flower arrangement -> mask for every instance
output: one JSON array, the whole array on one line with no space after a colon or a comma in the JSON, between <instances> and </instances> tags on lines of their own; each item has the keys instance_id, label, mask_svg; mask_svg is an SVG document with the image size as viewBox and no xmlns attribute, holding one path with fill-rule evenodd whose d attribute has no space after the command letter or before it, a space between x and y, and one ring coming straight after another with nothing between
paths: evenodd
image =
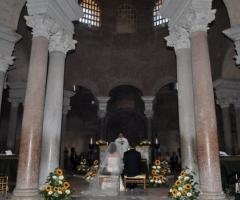
<instances>
[{"instance_id":1,"label":"flower arrangement","mask_svg":"<svg viewBox=\"0 0 240 200\"><path fill-rule=\"evenodd\" d=\"M192 200L197 199L198 195L199 197L199 192L196 187L197 183L194 180L194 172L192 172L187 169L181 171L180 175L172 187L170 188L169 193L169 194L172 199L181 200Z\"/></svg>"},{"instance_id":2,"label":"flower arrangement","mask_svg":"<svg viewBox=\"0 0 240 200\"><path fill-rule=\"evenodd\" d=\"M93 179L97 174L99 167L99 162L100 161L96 160L93 162L93 166L89 168L85 176L84 177L85 180L89 182L92 180L93 180Z\"/></svg>"},{"instance_id":3,"label":"flower arrangement","mask_svg":"<svg viewBox=\"0 0 240 200\"><path fill-rule=\"evenodd\" d=\"M82 174L86 174L88 168L86 159L84 158L80 160L80 163L77 167L77 171Z\"/></svg>"},{"instance_id":4,"label":"flower arrangement","mask_svg":"<svg viewBox=\"0 0 240 200\"><path fill-rule=\"evenodd\" d=\"M139 145L140 146L150 146L151 145L151 141L145 140L144 140L140 142Z\"/></svg>"},{"instance_id":5,"label":"flower arrangement","mask_svg":"<svg viewBox=\"0 0 240 200\"><path fill-rule=\"evenodd\" d=\"M104 146L109 144L105 141L101 139L100 139L96 141L96 145L100 146Z\"/></svg>"},{"instance_id":6,"label":"flower arrangement","mask_svg":"<svg viewBox=\"0 0 240 200\"><path fill-rule=\"evenodd\" d=\"M164 161L161 162L160 160L155 160L154 165L152 165L151 169L151 173L149 178L150 182L153 186L158 186L162 184L167 182L167 177L165 177L171 173L171 171L168 162L164 160Z\"/></svg>"},{"instance_id":7,"label":"flower arrangement","mask_svg":"<svg viewBox=\"0 0 240 200\"><path fill-rule=\"evenodd\" d=\"M55 172L50 172L50 173L47 178L45 184L43 188L40 192L46 200L56 200L65 199L63 200L71 199L71 195L72 191L70 188L70 183L66 181L66 180L61 169L57 168L53 171Z\"/></svg>"}]
</instances>

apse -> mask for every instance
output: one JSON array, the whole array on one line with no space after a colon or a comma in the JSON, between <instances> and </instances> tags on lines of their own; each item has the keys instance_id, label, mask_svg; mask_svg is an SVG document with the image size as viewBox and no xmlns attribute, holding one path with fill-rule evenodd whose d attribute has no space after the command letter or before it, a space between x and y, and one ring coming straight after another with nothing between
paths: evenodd
<instances>
[{"instance_id":1,"label":"apse","mask_svg":"<svg viewBox=\"0 0 240 200\"><path fill-rule=\"evenodd\" d=\"M144 115L144 104L141 98L142 92L138 88L128 85L121 85L116 87L111 90L109 95L110 99L108 103L106 121L106 134L107 140L111 141L118 137L119 132L123 132L126 138L131 142L135 142L135 143L139 142L146 137L146 130L147 132L146 123L146 119Z\"/></svg>"}]
</instances>

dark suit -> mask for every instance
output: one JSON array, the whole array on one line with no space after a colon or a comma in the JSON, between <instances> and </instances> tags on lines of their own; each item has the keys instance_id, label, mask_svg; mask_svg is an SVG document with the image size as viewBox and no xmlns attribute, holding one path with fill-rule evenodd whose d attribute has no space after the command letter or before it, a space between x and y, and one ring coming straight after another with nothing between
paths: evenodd
<instances>
[{"instance_id":1,"label":"dark suit","mask_svg":"<svg viewBox=\"0 0 240 200\"><path fill-rule=\"evenodd\" d=\"M124 175L128 176L129 177L133 177L140 174L141 172L141 154L137 151L135 149L131 149L127 151L124 154L123 160L124 164Z\"/></svg>"}]
</instances>

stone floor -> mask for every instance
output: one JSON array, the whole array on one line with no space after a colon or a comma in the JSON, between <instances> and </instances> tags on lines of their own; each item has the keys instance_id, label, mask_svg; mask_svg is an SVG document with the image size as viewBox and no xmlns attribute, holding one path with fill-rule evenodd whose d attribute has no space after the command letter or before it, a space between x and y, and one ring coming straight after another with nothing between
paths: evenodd
<instances>
[{"instance_id":1,"label":"stone floor","mask_svg":"<svg viewBox=\"0 0 240 200\"><path fill-rule=\"evenodd\" d=\"M87 182L86 182L79 176L74 176L69 180L71 184L75 191L72 196L74 199L81 200L113 200L111 199L118 200L155 200L166 199L170 199L168 196L168 188L164 187L160 188L147 188L145 191L141 188L135 188L133 191L129 190L126 192L120 192L120 195L115 197L116 196L112 197L111 196L107 197L99 197L87 196L81 193L87 190L88 186Z\"/></svg>"}]
</instances>

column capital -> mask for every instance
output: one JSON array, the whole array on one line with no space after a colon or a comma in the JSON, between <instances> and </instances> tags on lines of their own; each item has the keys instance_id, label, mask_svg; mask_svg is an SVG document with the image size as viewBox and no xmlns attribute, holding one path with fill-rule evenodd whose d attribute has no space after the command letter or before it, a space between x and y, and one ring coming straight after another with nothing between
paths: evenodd
<instances>
[{"instance_id":1,"label":"column capital","mask_svg":"<svg viewBox=\"0 0 240 200\"><path fill-rule=\"evenodd\" d=\"M170 34L169 36L165 37L165 39L167 42L167 46L172 47L174 47L175 51L180 50L178 49L190 48L190 45L189 34L186 28L184 28L180 26L175 25L172 29L169 30Z\"/></svg>"},{"instance_id":2,"label":"column capital","mask_svg":"<svg viewBox=\"0 0 240 200\"><path fill-rule=\"evenodd\" d=\"M26 22L27 25L32 28L32 33L33 37L43 36L44 37L48 39L49 39L50 36L58 31L60 27L56 22L49 17L41 15L33 15L31 16L25 16Z\"/></svg>"},{"instance_id":3,"label":"column capital","mask_svg":"<svg viewBox=\"0 0 240 200\"><path fill-rule=\"evenodd\" d=\"M145 109L144 113L149 120L153 115L153 104L154 96L142 96L142 100L143 100L145 105Z\"/></svg>"},{"instance_id":4,"label":"column capital","mask_svg":"<svg viewBox=\"0 0 240 200\"><path fill-rule=\"evenodd\" d=\"M110 98L111 97L105 96L99 96L97 97L99 104L98 117L102 119L103 118L104 118L107 112L107 104Z\"/></svg>"},{"instance_id":5,"label":"column capital","mask_svg":"<svg viewBox=\"0 0 240 200\"><path fill-rule=\"evenodd\" d=\"M11 56L5 56L1 54L0 55L0 71L4 72L5 73L10 65L13 65L13 60L14 62L15 57Z\"/></svg>"},{"instance_id":6,"label":"column capital","mask_svg":"<svg viewBox=\"0 0 240 200\"><path fill-rule=\"evenodd\" d=\"M228 108L230 106L231 102L232 101L228 98L218 98L216 101L217 104L223 109L224 108Z\"/></svg>"},{"instance_id":7,"label":"column capital","mask_svg":"<svg viewBox=\"0 0 240 200\"><path fill-rule=\"evenodd\" d=\"M238 25L229 29L224 30L223 33L234 42L235 46L235 49L237 54L238 55L234 56L235 61L236 59L236 64L239 65L240 65L240 25Z\"/></svg>"},{"instance_id":8,"label":"column capital","mask_svg":"<svg viewBox=\"0 0 240 200\"><path fill-rule=\"evenodd\" d=\"M71 110L70 102L70 98L75 95L75 92L68 90L64 90L63 103L63 114L67 115L65 114L67 114L69 110Z\"/></svg>"},{"instance_id":9,"label":"column capital","mask_svg":"<svg viewBox=\"0 0 240 200\"><path fill-rule=\"evenodd\" d=\"M208 24L212 22L215 18L215 16L216 10L207 10L209 9L203 10L192 9L194 8L188 10L190 11L186 14L186 18L184 18L188 21L190 32L191 33L199 31L204 31L205 33L208 29Z\"/></svg>"},{"instance_id":10,"label":"column capital","mask_svg":"<svg viewBox=\"0 0 240 200\"><path fill-rule=\"evenodd\" d=\"M65 54L70 50L75 49L75 45L77 42L77 41L72 39L72 34L64 33L64 31L63 30L59 30L59 31L50 37L49 50L49 52L58 51L59 51Z\"/></svg>"},{"instance_id":11,"label":"column capital","mask_svg":"<svg viewBox=\"0 0 240 200\"><path fill-rule=\"evenodd\" d=\"M25 98L26 84L25 82L19 81L21 82L18 81L14 82L9 82L7 83L9 87L9 96L8 101L12 103L12 104L16 104L23 103Z\"/></svg>"}]
</instances>

